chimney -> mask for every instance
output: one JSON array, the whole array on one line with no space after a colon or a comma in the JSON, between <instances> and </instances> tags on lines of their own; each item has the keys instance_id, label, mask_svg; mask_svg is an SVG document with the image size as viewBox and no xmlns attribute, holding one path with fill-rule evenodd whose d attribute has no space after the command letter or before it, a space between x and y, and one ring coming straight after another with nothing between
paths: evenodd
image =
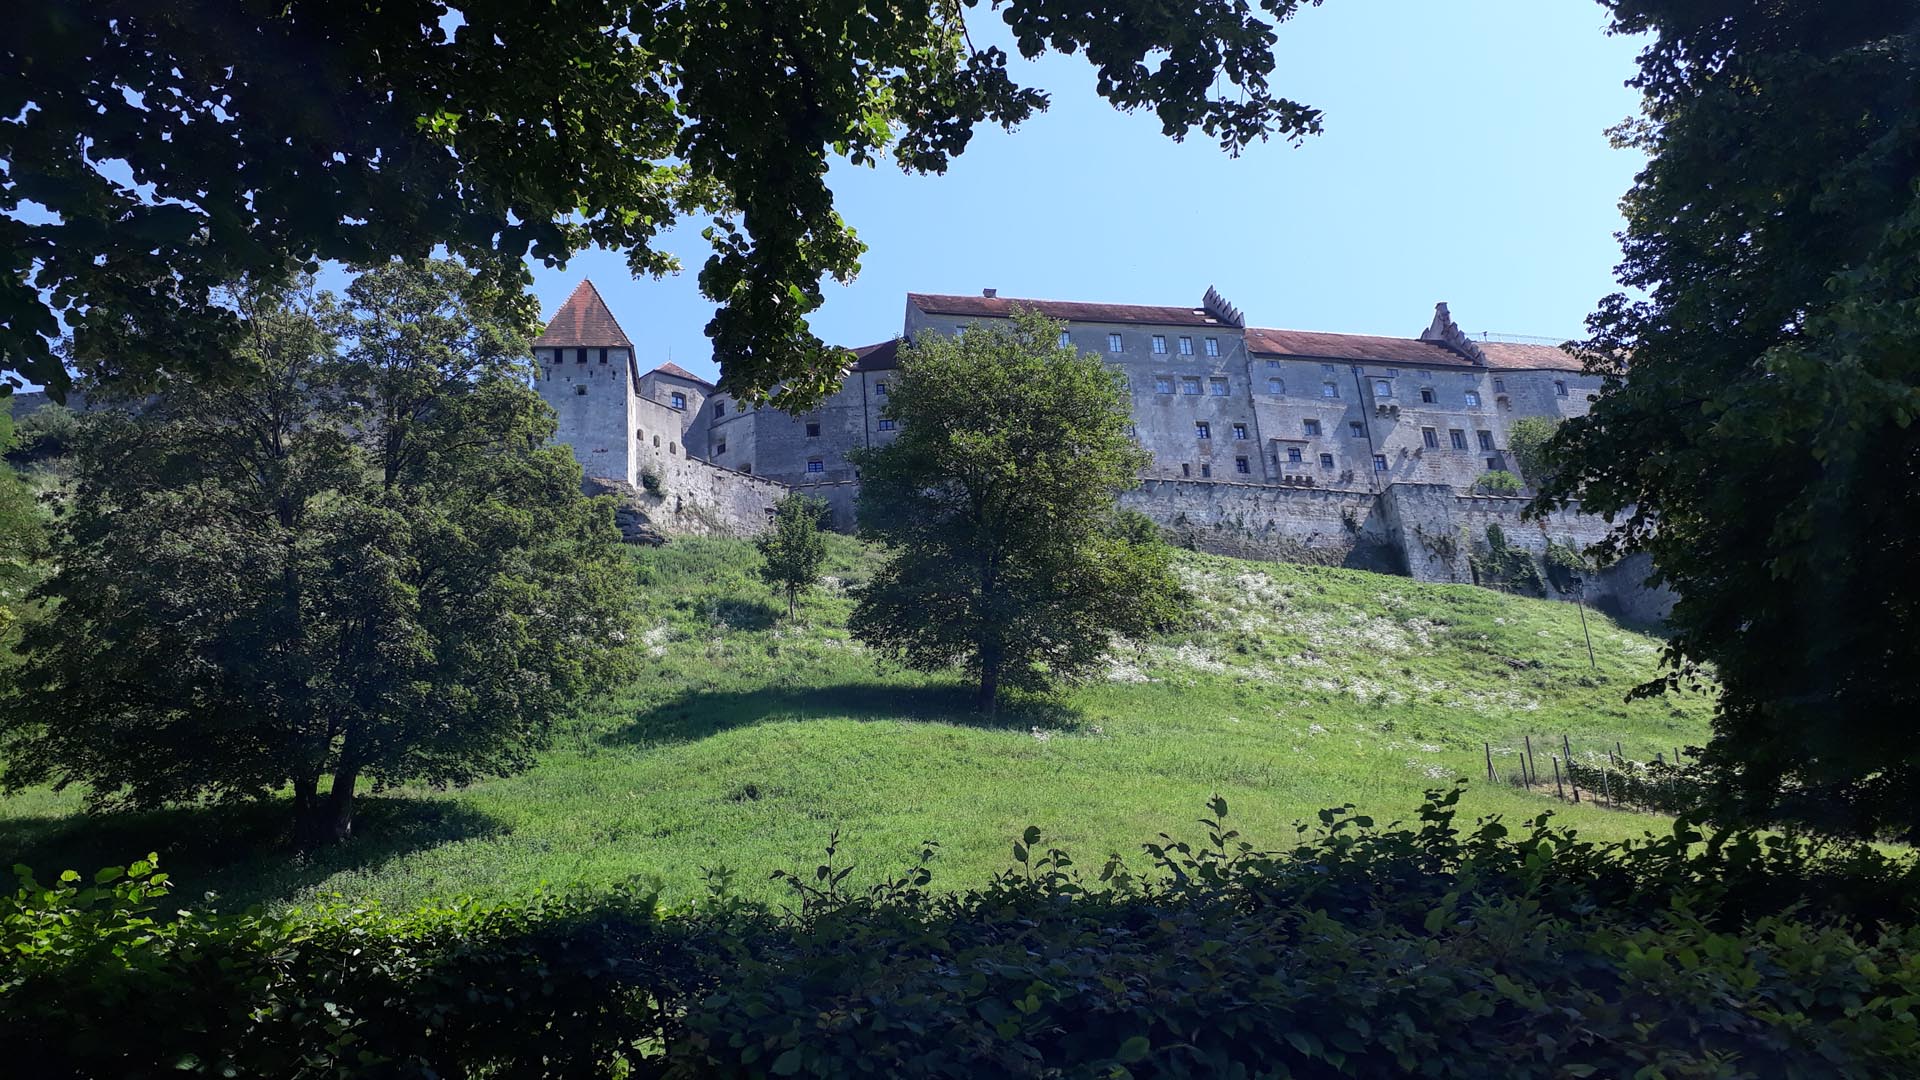
<instances>
[{"instance_id":1,"label":"chimney","mask_svg":"<svg viewBox=\"0 0 1920 1080\"><path fill-rule=\"evenodd\" d=\"M993 288L984 288L982 291L982 297L990 299L997 297L997 289Z\"/></svg>"}]
</instances>

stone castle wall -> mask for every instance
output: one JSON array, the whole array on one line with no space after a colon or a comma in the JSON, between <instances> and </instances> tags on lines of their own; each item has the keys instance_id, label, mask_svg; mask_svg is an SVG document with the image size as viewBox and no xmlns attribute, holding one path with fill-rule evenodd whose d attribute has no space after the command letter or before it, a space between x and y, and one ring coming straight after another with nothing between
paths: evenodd
<instances>
[{"instance_id":1,"label":"stone castle wall","mask_svg":"<svg viewBox=\"0 0 1920 1080\"><path fill-rule=\"evenodd\" d=\"M1198 550L1235 557L1344 566L1390 573L1405 572L1374 494L1316 488L1293 488L1212 480L1146 479L1141 487L1122 495L1122 506L1142 513L1159 525L1171 543Z\"/></svg>"},{"instance_id":2,"label":"stone castle wall","mask_svg":"<svg viewBox=\"0 0 1920 1080\"><path fill-rule=\"evenodd\" d=\"M629 429L634 431L635 479L626 496L657 530L665 534L748 537L764 531L775 504L789 489L777 481L717 466L691 455L681 440L684 413L653 398L635 395L629 401Z\"/></svg>"}]
</instances>

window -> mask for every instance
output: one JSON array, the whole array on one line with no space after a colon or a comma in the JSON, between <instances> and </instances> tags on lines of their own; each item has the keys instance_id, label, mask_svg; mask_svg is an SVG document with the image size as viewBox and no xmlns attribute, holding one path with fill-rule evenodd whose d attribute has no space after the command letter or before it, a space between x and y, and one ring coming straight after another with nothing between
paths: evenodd
<instances>
[{"instance_id":1,"label":"window","mask_svg":"<svg viewBox=\"0 0 1920 1080\"><path fill-rule=\"evenodd\" d=\"M1126 425L1125 432L1128 438L1137 440L1138 434L1137 426L1130 423Z\"/></svg>"},{"instance_id":2,"label":"window","mask_svg":"<svg viewBox=\"0 0 1920 1080\"><path fill-rule=\"evenodd\" d=\"M1438 449L1439 445L1436 429L1429 427L1421 428L1424 447L1428 449Z\"/></svg>"},{"instance_id":3,"label":"window","mask_svg":"<svg viewBox=\"0 0 1920 1080\"><path fill-rule=\"evenodd\" d=\"M1303 422L1303 432L1306 437L1319 437L1322 433L1322 428L1321 421L1317 419L1305 419Z\"/></svg>"},{"instance_id":4,"label":"window","mask_svg":"<svg viewBox=\"0 0 1920 1080\"><path fill-rule=\"evenodd\" d=\"M1208 463L1202 463L1200 466L1200 473L1203 478L1210 478L1211 474L1211 465Z\"/></svg>"},{"instance_id":5,"label":"window","mask_svg":"<svg viewBox=\"0 0 1920 1080\"><path fill-rule=\"evenodd\" d=\"M1266 381L1266 389L1269 394L1280 395L1284 395L1285 391L1284 386L1284 381L1279 378L1268 378Z\"/></svg>"},{"instance_id":6,"label":"window","mask_svg":"<svg viewBox=\"0 0 1920 1080\"><path fill-rule=\"evenodd\" d=\"M1478 446L1481 451L1490 451L1494 450L1494 442L1493 433L1488 430L1479 430L1477 433Z\"/></svg>"},{"instance_id":7,"label":"window","mask_svg":"<svg viewBox=\"0 0 1920 1080\"><path fill-rule=\"evenodd\" d=\"M1418 378L1425 380L1430 379L1432 375L1431 371L1427 369L1421 369L1417 371Z\"/></svg>"},{"instance_id":8,"label":"window","mask_svg":"<svg viewBox=\"0 0 1920 1080\"><path fill-rule=\"evenodd\" d=\"M1211 435L1210 423L1202 421L1195 424L1196 437L1203 440L1210 439Z\"/></svg>"},{"instance_id":9,"label":"window","mask_svg":"<svg viewBox=\"0 0 1920 1080\"><path fill-rule=\"evenodd\" d=\"M1450 429L1449 435L1452 448L1456 450L1466 450L1468 447L1464 431L1457 429Z\"/></svg>"},{"instance_id":10,"label":"window","mask_svg":"<svg viewBox=\"0 0 1920 1080\"><path fill-rule=\"evenodd\" d=\"M1350 437L1357 438L1364 438L1366 434L1363 423L1359 421L1350 421L1349 424Z\"/></svg>"},{"instance_id":11,"label":"window","mask_svg":"<svg viewBox=\"0 0 1920 1080\"><path fill-rule=\"evenodd\" d=\"M1396 378L1400 375L1400 371L1396 368L1387 368L1385 372L1386 376L1390 378Z\"/></svg>"},{"instance_id":12,"label":"window","mask_svg":"<svg viewBox=\"0 0 1920 1080\"><path fill-rule=\"evenodd\" d=\"M1333 469L1335 466L1334 456L1330 453L1320 453L1319 458L1320 466L1324 469Z\"/></svg>"},{"instance_id":13,"label":"window","mask_svg":"<svg viewBox=\"0 0 1920 1080\"><path fill-rule=\"evenodd\" d=\"M580 384L576 386L575 391L577 395L583 396L587 394L588 390L585 384Z\"/></svg>"},{"instance_id":14,"label":"window","mask_svg":"<svg viewBox=\"0 0 1920 1080\"><path fill-rule=\"evenodd\" d=\"M1183 477L1191 477L1191 467L1190 463L1182 463L1181 468Z\"/></svg>"},{"instance_id":15,"label":"window","mask_svg":"<svg viewBox=\"0 0 1920 1080\"><path fill-rule=\"evenodd\" d=\"M883 431L891 431L896 429L896 421L889 418L881 418L878 422L878 430Z\"/></svg>"},{"instance_id":16,"label":"window","mask_svg":"<svg viewBox=\"0 0 1920 1080\"><path fill-rule=\"evenodd\" d=\"M1290 464L1298 464L1303 462L1303 451L1298 447L1289 447L1287 451L1287 459Z\"/></svg>"},{"instance_id":17,"label":"window","mask_svg":"<svg viewBox=\"0 0 1920 1080\"><path fill-rule=\"evenodd\" d=\"M1244 456L1236 456L1235 461L1236 473L1245 475L1250 474L1250 462L1248 457Z\"/></svg>"},{"instance_id":18,"label":"window","mask_svg":"<svg viewBox=\"0 0 1920 1080\"><path fill-rule=\"evenodd\" d=\"M824 473L824 464L822 459L815 459L810 459L806 462L805 471L810 474Z\"/></svg>"},{"instance_id":19,"label":"window","mask_svg":"<svg viewBox=\"0 0 1920 1080\"><path fill-rule=\"evenodd\" d=\"M1493 382L1494 389L1496 393L1505 393L1507 389L1503 378L1495 378Z\"/></svg>"},{"instance_id":20,"label":"window","mask_svg":"<svg viewBox=\"0 0 1920 1080\"><path fill-rule=\"evenodd\" d=\"M587 348L576 348L576 362L582 364L587 363Z\"/></svg>"},{"instance_id":21,"label":"window","mask_svg":"<svg viewBox=\"0 0 1920 1080\"><path fill-rule=\"evenodd\" d=\"M602 365L608 364L608 348L598 348L598 363Z\"/></svg>"},{"instance_id":22,"label":"window","mask_svg":"<svg viewBox=\"0 0 1920 1080\"><path fill-rule=\"evenodd\" d=\"M1276 371L1280 370L1280 361L1273 359L1269 359L1265 361L1265 368L1270 371Z\"/></svg>"},{"instance_id":23,"label":"window","mask_svg":"<svg viewBox=\"0 0 1920 1080\"><path fill-rule=\"evenodd\" d=\"M1321 396L1325 399L1336 400L1340 397L1337 385L1331 382L1324 382L1322 387Z\"/></svg>"},{"instance_id":24,"label":"window","mask_svg":"<svg viewBox=\"0 0 1920 1080\"><path fill-rule=\"evenodd\" d=\"M1122 350L1122 336L1118 333L1108 333L1108 351L1111 353L1120 353Z\"/></svg>"},{"instance_id":25,"label":"window","mask_svg":"<svg viewBox=\"0 0 1920 1080\"><path fill-rule=\"evenodd\" d=\"M681 392L675 391L670 394L670 404L673 409L683 410L686 408L687 402L685 394Z\"/></svg>"},{"instance_id":26,"label":"window","mask_svg":"<svg viewBox=\"0 0 1920 1080\"><path fill-rule=\"evenodd\" d=\"M1209 379L1209 393L1213 396L1225 397L1230 395L1229 379L1219 377L1214 377Z\"/></svg>"},{"instance_id":27,"label":"window","mask_svg":"<svg viewBox=\"0 0 1920 1080\"><path fill-rule=\"evenodd\" d=\"M1420 399L1423 404L1432 404L1437 400L1433 389L1429 387L1423 387L1420 391Z\"/></svg>"},{"instance_id":28,"label":"window","mask_svg":"<svg viewBox=\"0 0 1920 1080\"><path fill-rule=\"evenodd\" d=\"M1167 352L1167 341L1164 335L1156 334L1151 336L1151 352L1157 355L1165 355Z\"/></svg>"},{"instance_id":29,"label":"window","mask_svg":"<svg viewBox=\"0 0 1920 1080\"><path fill-rule=\"evenodd\" d=\"M1215 357L1219 356L1219 346L1217 338L1209 336L1204 339L1205 355L1211 357Z\"/></svg>"},{"instance_id":30,"label":"window","mask_svg":"<svg viewBox=\"0 0 1920 1080\"><path fill-rule=\"evenodd\" d=\"M719 418L725 416L725 405L724 401L716 401L714 407L714 417Z\"/></svg>"},{"instance_id":31,"label":"window","mask_svg":"<svg viewBox=\"0 0 1920 1080\"><path fill-rule=\"evenodd\" d=\"M1376 454L1373 457L1374 468L1376 472L1386 472L1388 469L1387 458L1383 455Z\"/></svg>"},{"instance_id":32,"label":"window","mask_svg":"<svg viewBox=\"0 0 1920 1080\"><path fill-rule=\"evenodd\" d=\"M1569 396L1568 386L1565 382L1556 380L1554 384L1556 396L1561 397L1565 397Z\"/></svg>"},{"instance_id":33,"label":"window","mask_svg":"<svg viewBox=\"0 0 1920 1080\"><path fill-rule=\"evenodd\" d=\"M1155 388L1155 392L1163 394L1170 394L1174 393L1174 380L1169 376L1155 376L1154 380Z\"/></svg>"},{"instance_id":34,"label":"window","mask_svg":"<svg viewBox=\"0 0 1920 1080\"><path fill-rule=\"evenodd\" d=\"M1324 363L1321 365L1322 369L1323 375L1332 375L1336 374L1336 369L1334 365Z\"/></svg>"},{"instance_id":35,"label":"window","mask_svg":"<svg viewBox=\"0 0 1920 1080\"><path fill-rule=\"evenodd\" d=\"M1178 339L1178 351L1180 355L1187 356L1193 355L1193 345L1191 336L1180 336Z\"/></svg>"},{"instance_id":36,"label":"window","mask_svg":"<svg viewBox=\"0 0 1920 1080\"><path fill-rule=\"evenodd\" d=\"M1197 377L1182 377L1182 395L1197 396L1202 393L1201 380Z\"/></svg>"},{"instance_id":37,"label":"window","mask_svg":"<svg viewBox=\"0 0 1920 1080\"><path fill-rule=\"evenodd\" d=\"M1476 391L1469 390L1464 393L1465 404L1467 407L1476 408L1481 406L1481 401L1480 394Z\"/></svg>"},{"instance_id":38,"label":"window","mask_svg":"<svg viewBox=\"0 0 1920 1080\"><path fill-rule=\"evenodd\" d=\"M727 445L725 440L720 440L715 445L714 453L716 457L723 456L726 452Z\"/></svg>"},{"instance_id":39,"label":"window","mask_svg":"<svg viewBox=\"0 0 1920 1080\"><path fill-rule=\"evenodd\" d=\"M1242 423L1235 423L1231 426L1234 440L1246 440L1248 437L1248 428L1246 424Z\"/></svg>"},{"instance_id":40,"label":"window","mask_svg":"<svg viewBox=\"0 0 1920 1080\"><path fill-rule=\"evenodd\" d=\"M887 383L883 381L879 381L875 383L875 392L876 396L887 396L889 391Z\"/></svg>"},{"instance_id":41,"label":"window","mask_svg":"<svg viewBox=\"0 0 1920 1080\"><path fill-rule=\"evenodd\" d=\"M819 422L806 422L806 437L813 438L819 437L821 430L821 426Z\"/></svg>"},{"instance_id":42,"label":"window","mask_svg":"<svg viewBox=\"0 0 1920 1080\"><path fill-rule=\"evenodd\" d=\"M1378 398L1390 398L1392 395L1392 384L1390 380L1386 379L1375 379L1373 382L1373 389L1374 395Z\"/></svg>"},{"instance_id":43,"label":"window","mask_svg":"<svg viewBox=\"0 0 1920 1080\"><path fill-rule=\"evenodd\" d=\"M1063 348L1070 347L1071 343L1070 335L1068 331L1062 330L1059 335L1058 341L1058 345Z\"/></svg>"}]
</instances>

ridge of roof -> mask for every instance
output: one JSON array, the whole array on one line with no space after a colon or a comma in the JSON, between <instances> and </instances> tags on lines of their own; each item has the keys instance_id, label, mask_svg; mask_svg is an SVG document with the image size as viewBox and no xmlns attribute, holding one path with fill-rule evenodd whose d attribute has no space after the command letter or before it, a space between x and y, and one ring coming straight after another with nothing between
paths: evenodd
<instances>
[{"instance_id":1,"label":"ridge of roof","mask_svg":"<svg viewBox=\"0 0 1920 1080\"><path fill-rule=\"evenodd\" d=\"M631 349L633 345L589 278L583 278L546 326L545 330L532 344L537 347L619 347Z\"/></svg>"},{"instance_id":2,"label":"ridge of roof","mask_svg":"<svg viewBox=\"0 0 1920 1080\"><path fill-rule=\"evenodd\" d=\"M1236 328L1203 307L1189 306L1136 305L1036 299L916 293L910 292L907 297L909 305L929 314L1008 318L1021 310L1033 310L1046 317L1076 322L1137 323L1221 328L1230 330Z\"/></svg>"},{"instance_id":3,"label":"ridge of roof","mask_svg":"<svg viewBox=\"0 0 1920 1080\"><path fill-rule=\"evenodd\" d=\"M671 361L665 361L654 368L647 374L663 374L693 382L712 388L715 384L690 372Z\"/></svg>"}]
</instances>

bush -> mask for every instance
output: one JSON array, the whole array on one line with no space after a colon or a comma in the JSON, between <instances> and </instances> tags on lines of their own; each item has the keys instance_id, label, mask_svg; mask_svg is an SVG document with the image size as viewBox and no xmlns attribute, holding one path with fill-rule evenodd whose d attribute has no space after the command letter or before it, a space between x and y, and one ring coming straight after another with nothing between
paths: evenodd
<instances>
[{"instance_id":1,"label":"bush","mask_svg":"<svg viewBox=\"0 0 1920 1080\"><path fill-rule=\"evenodd\" d=\"M1507 496L1518 495L1522 488L1521 480L1512 473L1502 470L1492 470L1481 475L1476 484L1477 489L1486 494Z\"/></svg>"},{"instance_id":2,"label":"bush","mask_svg":"<svg viewBox=\"0 0 1920 1080\"><path fill-rule=\"evenodd\" d=\"M1465 833L1452 823L1460 789L1433 793L1415 825L1377 826L1346 808L1327 810L1290 850L1257 851L1228 826L1224 801L1214 800L1200 845L1163 838L1145 847L1154 872L1138 875L1110 859L1092 881L1030 829L1013 847L1014 867L986 887L951 896L930 891L932 846L904 876L858 892L832 846L822 866L786 877L795 906L778 916L729 904L721 882L700 910L663 915L647 891L545 894L515 905L439 905L399 917L340 907L282 918L189 911L163 922L150 913L167 884L148 864L21 891L0 906L0 949L17 959L0 980L0 1034L24 1076L151 1075L174 1071L252 1075L578 1075L1427 1076L1895 1076L1920 1072L1914 1003L1920 1000L1920 870L1863 846L1822 848L1744 832L1705 837L1682 821L1667 836L1597 845L1537 818L1516 833L1494 818Z\"/></svg>"},{"instance_id":3,"label":"bush","mask_svg":"<svg viewBox=\"0 0 1920 1080\"><path fill-rule=\"evenodd\" d=\"M663 483L658 474L649 469L640 472L640 479L643 489L650 494L661 495L663 488Z\"/></svg>"}]
</instances>

